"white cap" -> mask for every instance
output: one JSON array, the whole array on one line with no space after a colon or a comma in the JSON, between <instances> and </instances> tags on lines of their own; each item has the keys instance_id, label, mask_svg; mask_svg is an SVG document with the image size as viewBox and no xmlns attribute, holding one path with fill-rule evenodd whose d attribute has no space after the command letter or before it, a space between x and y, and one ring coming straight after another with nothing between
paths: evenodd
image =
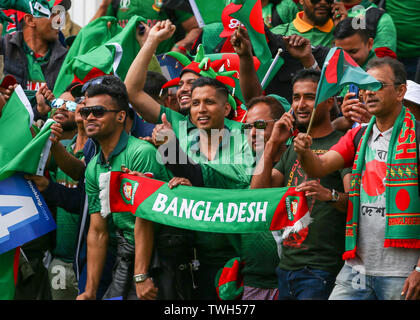
<instances>
[{"instance_id":1,"label":"white cap","mask_svg":"<svg viewBox=\"0 0 420 320\"><path fill-rule=\"evenodd\" d=\"M407 91L404 97L404 99L420 105L420 84L410 80L407 80Z\"/></svg>"}]
</instances>

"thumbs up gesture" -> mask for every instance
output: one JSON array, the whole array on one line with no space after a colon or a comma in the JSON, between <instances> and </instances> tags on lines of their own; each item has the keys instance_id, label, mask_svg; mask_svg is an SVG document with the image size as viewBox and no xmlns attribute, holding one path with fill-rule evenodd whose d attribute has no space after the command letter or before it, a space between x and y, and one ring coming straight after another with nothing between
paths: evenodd
<instances>
[{"instance_id":1,"label":"thumbs up gesture","mask_svg":"<svg viewBox=\"0 0 420 320\"><path fill-rule=\"evenodd\" d=\"M166 114L162 114L162 124L160 124L156 125L152 133L152 137L153 143L155 146L159 146L163 144L167 143L175 138L175 134L172 128L172 126L168 121L166 117Z\"/></svg>"}]
</instances>

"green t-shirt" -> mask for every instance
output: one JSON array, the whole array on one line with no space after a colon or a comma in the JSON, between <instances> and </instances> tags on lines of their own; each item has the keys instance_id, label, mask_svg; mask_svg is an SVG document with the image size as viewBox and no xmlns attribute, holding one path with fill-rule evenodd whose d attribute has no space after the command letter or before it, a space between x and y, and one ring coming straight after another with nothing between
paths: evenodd
<instances>
[{"instance_id":1,"label":"green t-shirt","mask_svg":"<svg viewBox=\"0 0 420 320\"><path fill-rule=\"evenodd\" d=\"M225 127L231 135L224 136L217 155L215 159L211 161L199 154L199 139L198 130L190 120L189 115L183 115L161 105L160 120L162 114L165 112L168 122L172 124L175 134L179 139L181 148L196 162L201 166L203 177L205 187L229 189L248 188L250 183L251 174L253 166L250 161L242 164L228 162L228 163L223 162L224 156L229 157L235 149L239 153L246 153L251 151L247 142L246 138L241 131L242 125L238 122L225 119ZM205 232L196 232L196 244L198 251L198 258L201 263L209 264L221 267L231 258L237 256L239 247L235 250L237 243L235 235Z\"/></svg>"},{"instance_id":2,"label":"green t-shirt","mask_svg":"<svg viewBox=\"0 0 420 320\"><path fill-rule=\"evenodd\" d=\"M279 267L286 270L296 270L304 268L305 266L326 271L337 275L343 264L342 255L344 251L346 214L335 209L332 204L325 202L308 200L309 209L313 220L309 225L298 233L292 234L282 242L282 253L280 257ZM284 186L296 186L308 180L307 175L301 167L297 159L293 146L290 146L282 156L279 162L275 165L275 169L281 172L284 176ZM322 138L314 138L311 148L316 155L324 154L337 142L343 134L339 131L335 131L330 134ZM348 168L338 171L336 171L320 179L321 185L326 188L344 192L342 178L352 171Z\"/></svg>"},{"instance_id":3,"label":"green t-shirt","mask_svg":"<svg viewBox=\"0 0 420 320\"><path fill-rule=\"evenodd\" d=\"M399 58L420 57L420 22L419 18L420 14L420 0L400 1L402 0L386 0L386 10L393 20L397 34L397 55Z\"/></svg>"},{"instance_id":4,"label":"green t-shirt","mask_svg":"<svg viewBox=\"0 0 420 320\"><path fill-rule=\"evenodd\" d=\"M245 262L242 272L244 279L244 285L259 288L277 288L278 286L277 278L275 270L279 262L277 251L277 245L271 232L267 231L268 232L241 234L241 261Z\"/></svg>"},{"instance_id":5,"label":"green t-shirt","mask_svg":"<svg viewBox=\"0 0 420 320\"><path fill-rule=\"evenodd\" d=\"M295 18L297 13L302 10L302 6L300 3L296 3L292 0L283 0L276 6L277 13L278 13L280 18L283 22L284 23L288 23L292 22Z\"/></svg>"},{"instance_id":6,"label":"green t-shirt","mask_svg":"<svg viewBox=\"0 0 420 320\"><path fill-rule=\"evenodd\" d=\"M31 102L35 101L35 95L38 90L42 84L46 82L41 66L49 61L51 54L51 50L48 51L46 55L42 57L38 56L33 50L32 51L24 41L23 43L23 47L27 60L28 74L28 78L25 90L24 90L28 98Z\"/></svg>"},{"instance_id":7,"label":"green t-shirt","mask_svg":"<svg viewBox=\"0 0 420 320\"><path fill-rule=\"evenodd\" d=\"M272 32L276 34L280 34L284 36L299 35L310 40L312 46L316 46L320 45L322 46L331 47L334 39L333 32L333 23L331 19L323 26L319 27L314 27L305 22L300 18L303 12L299 12L295 18L292 22L279 25L271 29Z\"/></svg>"},{"instance_id":8,"label":"green t-shirt","mask_svg":"<svg viewBox=\"0 0 420 320\"><path fill-rule=\"evenodd\" d=\"M396 52L397 46L397 35L395 26L393 21L391 17L388 13L384 13L379 20L377 24L376 31L376 35L374 39L373 49L381 47L386 47ZM348 17L353 18L353 17L366 15L368 8L377 8L377 6L367 1L367 4L362 2L361 5L366 8L362 10L356 10L356 6L348 11Z\"/></svg>"},{"instance_id":9,"label":"green t-shirt","mask_svg":"<svg viewBox=\"0 0 420 320\"><path fill-rule=\"evenodd\" d=\"M162 4L163 4L161 0L132 0L128 1L121 1L117 12L115 13L111 4L108 9L107 15L118 17L117 18L121 27L125 27L128 21L132 16L137 15L144 17L147 21L147 24L151 27L158 21L169 19L167 13L161 10ZM167 53L166 52L170 51L174 44L175 44L174 37L171 38L162 42L158 47L155 54ZM181 23L193 16L189 13L178 10L174 12L177 21L173 21L179 29Z\"/></svg>"},{"instance_id":10,"label":"green t-shirt","mask_svg":"<svg viewBox=\"0 0 420 320\"><path fill-rule=\"evenodd\" d=\"M74 259L77 241L76 239L79 225L80 214L70 213L59 207L57 207L56 220L57 227L56 232L56 246L53 252L53 255L66 262L72 262ZM54 161L51 161L50 170L49 170L52 181L63 185L69 188L76 188L78 183L67 175L57 166L56 166ZM83 149L74 154L73 149L77 136L77 134L67 145L66 150L80 160L84 159Z\"/></svg>"},{"instance_id":11,"label":"green t-shirt","mask_svg":"<svg viewBox=\"0 0 420 320\"><path fill-rule=\"evenodd\" d=\"M169 181L170 175L166 168L158 162L159 155L153 145L140 139L128 135L123 131L117 145L110 155L107 163L104 159L101 151L90 161L85 172L86 182L86 193L88 196L89 214L100 212L101 206L99 196L100 189L99 186L99 177L101 173L112 171L121 171L121 165L131 170L141 172L152 172L155 179ZM132 244L134 244L134 226L136 217L132 214L113 212L111 216L112 223L117 229L121 230L125 239Z\"/></svg>"}]
</instances>

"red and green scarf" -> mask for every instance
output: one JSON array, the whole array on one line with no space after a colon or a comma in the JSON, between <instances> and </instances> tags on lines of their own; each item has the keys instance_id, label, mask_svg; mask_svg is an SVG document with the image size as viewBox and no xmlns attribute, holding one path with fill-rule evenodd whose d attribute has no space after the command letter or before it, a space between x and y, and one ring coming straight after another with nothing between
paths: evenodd
<instances>
[{"instance_id":1,"label":"red and green scarf","mask_svg":"<svg viewBox=\"0 0 420 320\"><path fill-rule=\"evenodd\" d=\"M420 248L420 205L418 179L418 158L415 125L415 118L404 106L395 122L390 142L386 167L385 190L386 208L385 206L386 222L384 247ZM365 156L368 140L375 120L373 116L358 146L353 166L346 230L345 252L343 256L344 261L355 257L357 246L357 236L360 202L360 191L362 171L365 166Z\"/></svg>"}]
</instances>

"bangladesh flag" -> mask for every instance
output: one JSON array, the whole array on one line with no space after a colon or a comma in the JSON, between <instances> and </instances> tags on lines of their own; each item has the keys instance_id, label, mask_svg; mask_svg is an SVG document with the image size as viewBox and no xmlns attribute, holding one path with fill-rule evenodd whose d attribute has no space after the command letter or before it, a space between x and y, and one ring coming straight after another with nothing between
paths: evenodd
<instances>
[{"instance_id":1,"label":"bangladesh flag","mask_svg":"<svg viewBox=\"0 0 420 320\"><path fill-rule=\"evenodd\" d=\"M306 198L303 192L297 192L294 187L284 188L250 189L241 190L233 189L225 190L221 189L180 186L170 190L168 183L158 180L130 175L120 172L109 172L100 175L100 183L101 215L105 217L112 212L124 212L131 213L138 217L158 223L175 227L199 231L223 233L246 233L261 232L271 230L282 230L286 233L297 232L311 222Z\"/></svg>"},{"instance_id":2,"label":"bangladesh flag","mask_svg":"<svg viewBox=\"0 0 420 320\"><path fill-rule=\"evenodd\" d=\"M55 96L58 97L64 92L66 87L74 80L74 74L71 68L73 62L76 57L81 56L99 47L117 35L122 29L118 23L118 21L115 17L105 16L94 20L80 30L68 52L59 72L55 86L53 91ZM91 74L86 77L91 79L91 75L95 73L94 69ZM102 72L97 71L98 73L103 74Z\"/></svg>"},{"instance_id":3,"label":"bangladesh flag","mask_svg":"<svg viewBox=\"0 0 420 320\"><path fill-rule=\"evenodd\" d=\"M382 87L382 84L364 70L353 60L349 54L339 47L335 47L330 49L323 66L321 74L321 79L318 85L315 102L315 106L316 106L329 98L335 95L346 86L351 84L355 84L361 89L376 91Z\"/></svg>"},{"instance_id":4,"label":"bangladesh flag","mask_svg":"<svg viewBox=\"0 0 420 320\"><path fill-rule=\"evenodd\" d=\"M0 180L4 180L12 175L16 172L24 172L32 174L36 174L43 170L49 151L49 137L51 132L50 127L54 121L50 120L46 122L40 132L33 138L30 129L33 119L33 115L31 106L20 85L18 86L4 107L0 119Z\"/></svg>"},{"instance_id":5,"label":"bangladesh flag","mask_svg":"<svg viewBox=\"0 0 420 320\"><path fill-rule=\"evenodd\" d=\"M284 59L280 56L281 52L278 52L278 56L273 59L267 41L264 28L264 20L262 14L262 9L261 0L235 0L232 2L239 5L243 5L237 11L231 14L231 16L239 20L245 27L248 33L255 55L260 60L261 64L257 71L257 75L262 84L263 91L267 87L276 74L280 69L284 63Z\"/></svg>"},{"instance_id":6,"label":"bangladesh flag","mask_svg":"<svg viewBox=\"0 0 420 320\"><path fill-rule=\"evenodd\" d=\"M138 16L133 16L122 30L106 42L84 54L75 56L68 64L66 73L74 75L74 80L83 83L95 77L112 74L119 77L123 81L132 63L140 49L140 47L136 39L137 26L141 21L146 22L145 18Z\"/></svg>"}]
</instances>

